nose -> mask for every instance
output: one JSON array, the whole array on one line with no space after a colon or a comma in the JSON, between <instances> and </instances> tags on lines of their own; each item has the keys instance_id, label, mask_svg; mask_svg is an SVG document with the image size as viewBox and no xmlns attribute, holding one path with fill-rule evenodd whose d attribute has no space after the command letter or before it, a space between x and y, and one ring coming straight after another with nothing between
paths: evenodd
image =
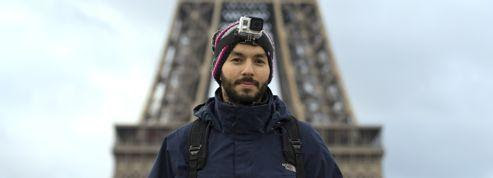
<instances>
[{"instance_id":1,"label":"nose","mask_svg":"<svg viewBox=\"0 0 493 178\"><path fill-rule=\"evenodd\" d=\"M244 65L246 66L244 67L241 74L245 76L245 75L248 76L253 76L254 73L253 64L252 62L248 62ZM250 61L252 60L247 60Z\"/></svg>"}]
</instances>

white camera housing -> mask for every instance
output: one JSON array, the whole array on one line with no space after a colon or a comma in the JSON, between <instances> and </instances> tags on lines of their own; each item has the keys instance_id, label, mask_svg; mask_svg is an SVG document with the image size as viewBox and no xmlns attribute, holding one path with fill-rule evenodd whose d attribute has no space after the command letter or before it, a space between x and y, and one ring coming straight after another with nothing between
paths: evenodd
<instances>
[{"instance_id":1,"label":"white camera housing","mask_svg":"<svg viewBox=\"0 0 493 178\"><path fill-rule=\"evenodd\" d=\"M240 18L238 27L238 33L240 36L244 36L247 37L247 40L252 40L260 38L262 35L263 19L257 18L253 18L244 16Z\"/></svg>"}]
</instances>

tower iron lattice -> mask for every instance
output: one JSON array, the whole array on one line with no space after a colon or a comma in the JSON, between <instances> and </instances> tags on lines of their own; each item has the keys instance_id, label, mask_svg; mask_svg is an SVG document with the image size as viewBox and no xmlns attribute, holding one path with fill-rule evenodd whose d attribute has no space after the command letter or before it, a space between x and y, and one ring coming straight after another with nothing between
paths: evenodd
<instances>
[{"instance_id":1,"label":"tower iron lattice","mask_svg":"<svg viewBox=\"0 0 493 178\"><path fill-rule=\"evenodd\" d=\"M316 0L178 0L166 45L139 123L135 124L116 124L116 140L113 150L115 164L113 176L117 178L136 177L147 177L163 138L174 129L193 120L191 108L207 99L211 84L210 71L211 55L209 38L218 28L223 27L245 15L264 18L264 29L273 35L277 55L274 62L276 66L275 77L279 83L279 88L282 98L297 118L307 122L317 129L332 153L342 171L345 178L363 177L368 178L382 178L382 164L383 150L381 140L381 126L367 126L358 124L353 114L334 59Z\"/></svg>"}]
</instances>

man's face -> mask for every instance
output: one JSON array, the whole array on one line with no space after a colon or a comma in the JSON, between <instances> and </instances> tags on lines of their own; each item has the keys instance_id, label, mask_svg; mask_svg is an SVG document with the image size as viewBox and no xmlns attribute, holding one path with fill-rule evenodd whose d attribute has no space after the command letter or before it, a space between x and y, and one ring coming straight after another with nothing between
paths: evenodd
<instances>
[{"instance_id":1,"label":"man's face","mask_svg":"<svg viewBox=\"0 0 493 178\"><path fill-rule=\"evenodd\" d=\"M235 103L247 105L259 101L265 92L267 87L267 81L269 78L270 70L267 57L265 51L262 47L245 44L237 44L233 49L228 57L222 67L221 80L223 98L227 101Z\"/></svg>"}]
</instances>

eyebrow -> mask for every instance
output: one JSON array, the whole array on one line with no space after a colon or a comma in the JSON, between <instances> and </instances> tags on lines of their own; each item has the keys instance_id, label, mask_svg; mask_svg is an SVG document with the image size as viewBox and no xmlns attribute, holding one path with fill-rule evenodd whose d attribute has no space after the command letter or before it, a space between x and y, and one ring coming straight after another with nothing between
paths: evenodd
<instances>
[{"instance_id":1,"label":"eyebrow","mask_svg":"<svg viewBox=\"0 0 493 178\"><path fill-rule=\"evenodd\" d=\"M243 54L238 52L232 51L232 55L235 56L244 57L244 55Z\"/></svg>"},{"instance_id":2,"label":"eyebrow","mask_svg":"<svg viewBox=\"0 0 493 178\"><path fill-rule=\"evenodd\" d=\"M234 51L230 52L232 53L231 55L235 56L244 57L246 56L242 53ZM268 57L264 54L257 54L252 57L256 58L266 58Z\"/></svg>"},{"instance_id":3,"label":"eyebrow","mask_svg":"<svg viewBox=\"0 0 493 178\"><path fill-rule=\"evenodd\" d=\"M268 57L264 54L258 54L254 55L254 58L266 58Z\"/></svg>"}]
</instances>

